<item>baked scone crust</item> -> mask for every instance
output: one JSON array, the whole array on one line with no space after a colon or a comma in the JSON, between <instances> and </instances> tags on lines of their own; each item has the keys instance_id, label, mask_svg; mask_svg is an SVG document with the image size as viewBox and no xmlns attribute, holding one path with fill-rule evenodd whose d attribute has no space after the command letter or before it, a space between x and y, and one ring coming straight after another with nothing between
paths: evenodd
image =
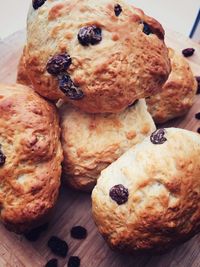
<instances>
[{"instance_id":1,"label":"baked scone crust","mask_svg":"<svg viewBox=\"0 0 200 267\"><path fill-rule=\"evenodd\" d=\"M157 123L163 123L169 120L174 118L179 117L187 113L193 104L195 95L197 90L197 82L193 74L189 64L184 58L172 49L170 47L169 52L169 56L171 60L172 70L167 81L159 93L150 97L150 98L146 99L149 111L153 117L154 121Z\"/></svg>"},{"instance_id":2,"label":"baked scone crust","mask_svg":"<svg viewBox=\"0 0 200 267\"><path fill-rule=\"evenodd\" d=\"M145 15L142 11L127 4L122 0L104 0L100 1L88 0L76 0L72 1L68 0L53 1L47 0L41 7L35 10L31 7L28 17L27 36L27 55L26 60L28 75L36 91L43 96L49 99L55 100L62 99L67 102L69 102L86 112L95 113L104 113L108 112L113 113L120 112L136 100L147 97L158 91L167 79L171 68L168 56L168 52L163 40L164 36L164 31L161 25L155 20ZM59 89L58 80L55 76L50 75L46 70L47 63L52 56L67 52L71 57L72 63L67 71L75 84L80 87L84 94L83 98L79 100L71 100ZM82 46L77 39L77 35L81 27L88 25L96 25L102 29L102 41L96 45ZM143 31L143 21L149 24L154 34L146 35ZM114 5L120 4L123 10L121 14L117 17L114 12Z\"/></svg>"},{"instance_id":3,"label":"baked scone crust","mask_svg":"<svg viewBox=\"0 0 200 267\"><path fill-rule=\"evenodd\" d=\"M112 248L123 250L130 252L143 250L162 251L169 249L193 236L200 230L200 163L199 159L200 149L200 139L199 134L180 129L170 128L165 130L165 137L167 141L160 145L151 143L149 136L140 144L132 148L116 161L103 171L92 194L92 205L94 218L100 232L104 237ZM109 197L109 192L112 187L121 184L128 189L129 195L128 200L124 205L119 205Z\"/></svg>"},{"instance_id":4,"label":"baked scone crust","mask_svg":"<svg viewBox=\"0 0 200 267\"><path fill-rule=\"evenodd\" d=\"M63 156L60 141L59 142L60 133L59 122L57 112L54 106L43 99L35 93L32 89L19 84L15 85L10 85L0 84L0 138L1 150L6 157L5 164L0 166L0 177L1 181L0 194L0 199L1 209L0 218L9 230L19 233L25 232L36 226L43 221L53 208L57 198L60 184L61 168L61 163Z\"/></svg>"},{"instance_id":5,"label":"baked scone crust","mask_svg":"<svg viewBox=\"0 0 200 267\"><path fill-rule=\"evenodd\" d=\"M26 68L26 58L25 56L26 46L24 46L23 52L20 58L18 65L17 71L17 75L16 82L23 85L30 86L31 86L31 82L28 76Z\"/></svg>"},{"instance_id":6,"label":"baked scone crust","mask_svg":"<svg viewBox=\"0 0 200 267\"><path fill-rule=\"evenodd\" d=\"M74 188L79 190L90 191L96 183L101 171L118 158L127 150L141 141L155 129L154 123L150 115L147 111L145 100L139 100L135 105L118 114L90 114L84 113L73 107L68 105L64 105L60 108L62 145L64 153L63 170L63 179Z\"/></svg>"}]
</instances>

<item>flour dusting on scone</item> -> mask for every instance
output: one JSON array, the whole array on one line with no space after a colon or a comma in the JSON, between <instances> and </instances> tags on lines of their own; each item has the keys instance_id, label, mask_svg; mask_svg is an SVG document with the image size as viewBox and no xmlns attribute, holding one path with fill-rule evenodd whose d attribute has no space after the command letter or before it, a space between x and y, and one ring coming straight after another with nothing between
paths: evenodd
<instances>
[{"instance_id":1,"label":"flour dusting on scone","mask_svg":"<svg viewBox=\"0 0 200 267\"><path fill-rule=\"evenodd\" d=\"M167 49L164 42L164 31L161 25L155 20L145 15L142 11L131 6L122 0L103 0L99 1L89 0L64 0L54 1L48 0L46 1L33 1L28 17L27 34L27 53L26 62L28 74L34 88L38 93L46 98L53 100L63 99L65 102L69 102L86 112L95 113L115 113L123 110L136 100L147 97L158 91L167 79L171 69Z\"/></svg>"},{"instance_id":2,"label":"flour dusting on scone","mask_svg":"<svg viewBox=\"0 0 200 267\"><path fill-rule=\"evenodd\" d=\"M142 142L129 150L115 162L102 172L92 193L93 211L94 218L100 232L107 241L109 245L113 248L130 252L139 251L164 251L173 247L178 244L187 240L200 231L200 163L199 159L200 151L200 138L198 134L186 130L174 128L169 128L165 129L159 129L154 132Z\"/></svg>"},{"instance_id":3,"label":"flour dusting on scone","mask_svg":"<svg viewBox=\"0 0 200 267\"><path fill-rule=\"evenodd\" d=\"M46 220L48 215L54 206L58 195L60 183L61 169L61 163L63 156L60 141L60 132L58 116L55 107L43 99L30 88L20 85L9 85L1 84L0 89L0 181L1 179L0 198L1 210L0 219L6 226L10 230L19 233L25 232L36 226Z\"/></svg>"}]
</instances>

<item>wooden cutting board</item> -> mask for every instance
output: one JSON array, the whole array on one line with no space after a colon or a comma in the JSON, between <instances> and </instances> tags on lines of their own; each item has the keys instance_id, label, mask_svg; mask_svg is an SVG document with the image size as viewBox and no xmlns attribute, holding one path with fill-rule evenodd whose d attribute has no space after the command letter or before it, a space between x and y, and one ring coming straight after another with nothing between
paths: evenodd
<instances>
[{"instance_id":1,"label":"wooden cutting board","mask_svg":"<svg viewBox=\"0 0 200 267\"><path fill-rule=\"evenodd\" d=\"M64 259L59 259L59 267L67 266L67 260L70 255L75 255L81 257L81 267L189 267L200 267L200 235L198 235L188 242L178 247L165 255L159 256L152 255L135 256L120 255L111 251L98 233L91 216L91 203L89 194L75 192L71 190L62 188L58 203L48 229L35 244L29 242L21 236L16 235L7 231L1 223L0 226L0 267L43 267L48 260L54 257L47 247L47 241L53 234L67 241L69 248L68 258ZM24 32L18 32L0 42L0 82L5 82L10 83L15 81L17 65L23 46L25 40L25 36ZM189 58L194 74L200 76L200 46L177 33L167 31L167 36L166 41L168 45L180 51L185 48L193 46L196 50L195 55ZM200 124L194 117L195 113L200 111L200 96L196 96L195 104L187 115L183 118L170 122L169 125L196 131ZM81 225L87 228L88 232L88 238L82 241L73 240L70 236L70 228L76 225Z\"/></svg>"}]
</instances>

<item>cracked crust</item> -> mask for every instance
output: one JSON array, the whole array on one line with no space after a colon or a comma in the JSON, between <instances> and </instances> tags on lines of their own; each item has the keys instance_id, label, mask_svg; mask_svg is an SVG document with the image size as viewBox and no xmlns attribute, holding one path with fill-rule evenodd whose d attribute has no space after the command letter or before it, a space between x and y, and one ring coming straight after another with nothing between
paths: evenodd
<instances>
[{"instance_id":1,"label":"cracked crust","mask_svg":"<svg viewBox=\"0 0 200 267\"><path fill-rule=\"evenodd\" d=\"M134 148L132 148L106 169L102 173L92 194L92 198L93 216L100 232L104 237L112 248L129 252L150 250L160 252L171 248L195 235L200 229L200 163L199 159L200 149L200 138L198 134L181 129L167 128L165 136L167 140L163 145L154 145L148 137ZM113 186L119 184L123 184L129 191L128 202L120 206L109 197L109 191Z\"/></svg>"},{"instance_id":2,"label":"cracked crust","mask_svg":"<svg viewBox=\"0 0 200 267\"><path fill-rule=\"evenodd\" d=\"M0 218L9 230L19 233L25 232L36 226L43 221L53 208L57 198L60 184L62 153L61 145L59 140L60 132L58 117L55 107L36 94L32 89L19 84L15 85L6 85L2 84L0 87L0 139L1 149L6 157L6 161L4 165L0 167L0 201L1 209Z\"/></svg>"},{"instance_id":3,"label":"cracked crust","mask_svg":"<svg viewBox=\"0 0 200 267\"><path fill-rule=\"evenodd\" d=\"M120 112L136 100L149 96L158 91L167 79L170 72L170 64L168 56L168 52L163 40L164 36L164 31L161 25L155 20L145 15L142 11L127 4L123 1L109 0L98 1L88 0L78 0L72 1L66 0L52 1L48 0L39 9L35 10L31 7L28 17L27 49L26 62L28 75L36 91L46 98L55 100L62 99L66 102L70 101L74 105L86 112L97 113L104 113L108 112L113 113ZM50 75L46 70L46 65L48 61L53 55L66 52L72 57L72 65L69 67L68 72L73 80L81 89L85 96L83 99L74 101L65 96L59 88L57 78ZM80 44L77 39L77 35L81 27L92 24L99 26L102 30L102 41L96 45L85 47ZM147 35L143 33L143 26L142 21L147 22L151 27L154 34ZM115 4L120 4L123 10L120 16L116 17L114 13L114 8Z\"/></svg>"},{"instance_id":4,"label":"cracked crust","mask_svg":"<svg viewBox=\"0 0 200 267\"><path fill-rule=\"evenodd\" d=\"M149 111L153 117L154 121L157 123L163 123L169 120L186 114L194 103L194 99L197 89L197 82L193 74L188 62L184 59L182 55L180 55L172 49L169 49L169 54L171 61L172 71L167 81L163 87L161 92L147 99L146 99Z\"/></svg>"},{"instance_id":5,"label":"cracked crust","mask_svg":"<svg viewBox=\"0 0 200 267\"><path fill-rule=\"evenodd\" d=\"M86 191L91 191L95 184L102 170L118 158L131 147L142 141L147 136L156 128L151 117L147 110L145 100L139 100L135 105L118 114L87 114L82 112L77 109L67 105L63 105L60 110L62 135L62 145L64 152L64 160L63 164L64 172L64 180L74 188Z\"/></svg>"}]
</instances>

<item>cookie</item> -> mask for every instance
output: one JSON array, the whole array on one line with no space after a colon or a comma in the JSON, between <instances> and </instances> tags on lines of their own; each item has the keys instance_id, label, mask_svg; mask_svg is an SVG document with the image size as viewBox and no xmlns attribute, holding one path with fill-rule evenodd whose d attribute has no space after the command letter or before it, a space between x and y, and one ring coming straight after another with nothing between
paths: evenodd
<instances>
[{"instance_id":1,"label":"cookie","mask_svg":"<svg viewBox=\"0 0 200 267\"><path fill-rule=\"evenodd\" d=\"M120 112L136 100L147 97L157 92L167 79L171 68L167 49L164 42L164 31L161 25L155 20L145 15L142 11L131 6L122 0L105 0L101 1L87 0L79 0L71 1L67 0L53 1L33 1L28 17L27 34L27 53L26 62L28 75L33 84L34 89L41 95L52 100L62 99L66 102L69 102L88 113L113 113Z\"/></svg>"},{"instance_id":2,"label":"cookie","mask_svg":"<svg viewBox=\"0 0 200 267\"><path fill-rule=\"evenodd\" d=\"M149 111L152 115L155 122L158 123L163 123L171 119L179 117L186 114L194 103L194 99L197 89L197 82L193 74L188 62L186 61L182 55L180 55L172 49L169 49L169 54L171 61L172 71L167 81L159 93L150 97L146 99Z\"/></svg>"},{"instance_id":3,"label":"cookie","mask_svg":"<svg viewBox=\"0 0 200 267\"><path fill-rule=\"evenodd\" d=\"M200 229L200 178L200 163L199 159L200 149L200 138L198 134L185 130L174 128L159 129L141 143L132 148L102 172L96 186L93 191L92 196L93 216L100 232L112 248L128 252L141 251L154 251L161 252L171 248L178 244L187 240L196 234Z\"/></svg>"},{"instance_id":4,"label":"cookie","mask_svg":"<svg viewBox=\"0 0 200 267\"><path fill-rule=\"evenodd\" d=\"M61 118L62 146L64 151L63 172L64 181L76 189L87 191L91 191L95 184L102 170L122 155L126 150L140 142L154 130L155 126L151 117L147 110L146 104L144 100L139 100L139 101L121 113L115 114L92 114L84 113L73 107L68 105L62 105L59 112Z\"/></svg>"},{"instance_id":5,"label":"cookie","mask_svg":"<svg viewBox=\"0 0 200 267\"><path fill-rule=\"evenodd\" d=\"M0 219L6 226L10 230L19 233L25 232L35 227L46 219L54 206L57 198L60 184L61 168L61 163L63 156L60 141L59 142L60 133L59 122L57 112L54 106L43 99L35 93L32 89L19 84L15 85L8 85L0 84L0 111L1 115L0 120L0 178L1 182L0 199L1 210Z\"/></svg>"}]
</instances>

